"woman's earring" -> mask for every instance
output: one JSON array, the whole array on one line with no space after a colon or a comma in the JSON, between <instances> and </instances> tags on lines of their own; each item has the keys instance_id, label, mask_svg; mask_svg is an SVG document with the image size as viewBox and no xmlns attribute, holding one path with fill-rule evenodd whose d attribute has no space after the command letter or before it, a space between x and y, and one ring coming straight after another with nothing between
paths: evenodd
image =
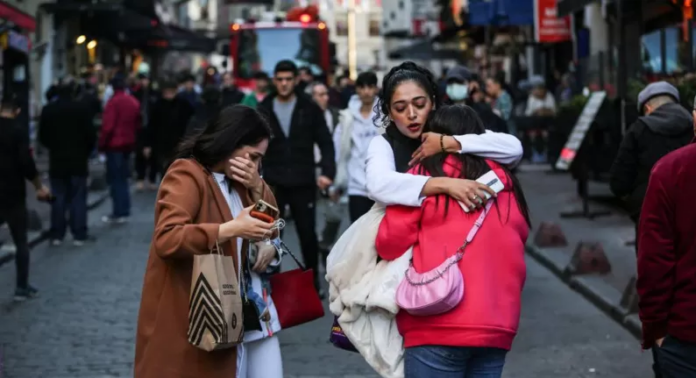
<instances>
[{"instance_id":1,"label":"woman's earring","mask_svg":"<svg viewBox=\"0 0 696 378\"><path fill-rule=\"evenodd\" d=\"M387 128L391 123L391 119L387 117L383 120L382 125L383 128Z\"/></svg>"}]
</instances>

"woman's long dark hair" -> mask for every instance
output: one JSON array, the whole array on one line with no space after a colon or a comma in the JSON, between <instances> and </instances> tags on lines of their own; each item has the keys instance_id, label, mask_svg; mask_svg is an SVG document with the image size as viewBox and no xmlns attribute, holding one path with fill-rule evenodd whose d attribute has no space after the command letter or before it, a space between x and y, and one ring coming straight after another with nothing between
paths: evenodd
<instances>
[{"instance_id":1,"label":"woman's long dark hair","mask_svg":"<svg viewBox=\"0 0 696 378\"><path fill-rule=\"evenodd\" d=\"M206 168L211 168L227 158L240 147L256 145L265 139L270 139L272 134L270 126L265 117L254 109L243 105L234 105L224 109L209 120L206 127L199 130L182 141L174 158L194 158Z\"/></svg>"},{"instance_id":2,"label":"woman's long dark hair","mask_svg":"<svg viewBox=\"0 0 696 378\"><path fill-rule=\"evenodd\" d=\"M431 132L452 136L454 135L481 134L485 133L485 128L481 120L473 109L465 105L448 105L440 108L433 113L429 122ZM475 180L492 169L483 158L469 154L453 154L461 163L461 171L459 177L466 179ZM425 174L435 177L447 177L443 167L449 154L440 153L423 159L418 169L420 174ZM528 225L531 227L528 206L519 181L507 166L501 165L502 169L511 183L517 204ZM445 216L447 215L450 197L445 196ZM439 195L436 200L436 207L439 202ZM507 217L509 218L509 211Z\"/></svg>"},{"instance_id":3,"label":"woman's long dark hair","mask_svg":"<svg viewBox=\"0 0 696 378\"><path fill-rule=\"evenodd\" d=\"M408 61L394 67L384 76L376 107L376 114L373 120L377 125L385 125L389 117L390 103L393 95L399 84L408 81L412 81L422 88L428 95L433 103L435 109L439 108L442 102L438 84L433 74L427 69L412 62Z\"/></svg>"}]
</instances>

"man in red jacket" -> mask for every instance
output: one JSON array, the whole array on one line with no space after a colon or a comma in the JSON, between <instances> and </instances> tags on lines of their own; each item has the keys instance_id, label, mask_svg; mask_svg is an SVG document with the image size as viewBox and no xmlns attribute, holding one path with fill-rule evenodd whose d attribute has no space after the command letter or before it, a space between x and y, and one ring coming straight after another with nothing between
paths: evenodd
<instances>
[{"instance_id":1,"label":"man in red jacket","mask_svg":"<svg viewBox=\"0 0 696 378\"><path fill-rule=\"evenodd\" d=\"M130 214L130 193L128 180L131 174L129 160L130 154L136 148L136 138L141 126L142 120L139 103L134 97L125 92L126 84L123 78L116 78L111 82L115 93L109 100L105 108L102 119L102 125L99 142L99 151L106 153L107 179L109 183L113 209L112 214L103 218L106 223L121 223L126 222Z\"/></svg>"},{"instance_id":2,"label":"man in red jacket","mask_svg":"<svg viewBox=\"0 0 696 378\"><path fill-rule=\"evenodd\" d=\"M655 348L658 365L662 375L667 378L696 377L696 202L693 197L696 192L696 142L672 152L657 162L652 171L642 209L639 227L638 274L637 289L640 297L639 308L643 329L643 348Z\"/></svg>"}]
</instances>

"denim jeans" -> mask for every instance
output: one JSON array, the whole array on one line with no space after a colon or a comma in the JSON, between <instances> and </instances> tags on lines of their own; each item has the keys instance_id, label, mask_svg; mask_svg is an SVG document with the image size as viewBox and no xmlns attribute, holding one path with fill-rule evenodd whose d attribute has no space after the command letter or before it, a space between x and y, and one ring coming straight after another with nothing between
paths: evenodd
<instances>
[{"instance_id":1,"label":"denim jeans","mask_svg":"<svg viewBox=\"0 0 696 378\"><path fill-rule=\"evenodd\" d=\"M107 180L109 184L113 208L111 216L116 218L119 217L126 217L130 215L130 197L129 180L130 174L129 153L119 152L107 152L106 155Z\"/></svg>"},{"instance_id":2,"label":"denim jeans","mask_svg":"<svg viewBox=\"0 0 696 378\"><path fill-rule=\"evenodd\" d=\"M85 240L87 237L87 177L72 176L64 178L50 177L51 190L55 197L51 210L51 238L54 240L62 240L66 232L66 213L69 209L70 228L72 235L75 240Z\"/></svg>"},{"instance_id":3,"label":"denim jeans","mask_svg":"<svg viewBox=\"0 0 696 378\"><path fill-rule=\"evenodd\" d=\"M405 378L501 378L507 351L502 349L479 347L456 347L427 345L407 348L404 355Z\"/></svg>"},{"instance_id":4,"label":"denim jeans","mask_svg":"<svg viewBox=\"0 0 696 378\"><path fill-rule=\"evenodd\" d=\"M669 335L664 340L661 347L655 347L657 360L660 371L663 378L689 378L696 377L696 344L683 341Z\"/></svg>"}]
</instances>

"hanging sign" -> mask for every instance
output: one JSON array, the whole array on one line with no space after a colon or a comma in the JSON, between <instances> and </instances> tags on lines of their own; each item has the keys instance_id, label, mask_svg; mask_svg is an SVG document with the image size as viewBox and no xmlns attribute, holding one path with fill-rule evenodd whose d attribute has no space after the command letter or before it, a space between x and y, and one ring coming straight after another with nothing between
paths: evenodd
<instances>
[{"instance_id":1,"label":"hanging sign","mask_svg":"<svg viewBox=\"0 0 696 378\"><path fill-rule=\"evenodd\" d=\"M556 169L561 170L568 170L572 164L580 148L606 97L606 92L603 91L593 92L586 104L571 133L569 138L561 152L560 156L556 163Z\"/></svg>"},{"instance_id":2,"label":"hanging sign","mask_svg":"<svg viewBox=\"0 0 696 378\"><path fill-rule=\"evenodd\" d=\"M559 19L557 11L557 0L534 0L534 8L535 38L538 43L554 43L567 41L571 40L571 24L569 15Z\"/></svg>"},{"instance_id":3,"label":"hanging sign","mask_svg":"<svg viewBox=\"0 0 696 378\"><path fill-rule=\"evenodd\" d=\"M30 41L28 37L24 35L11 30L8 30L0 35L0 44L4 50L10 48L26 53L30 52L31 45Z\"/></svg>"}]
</instances>

